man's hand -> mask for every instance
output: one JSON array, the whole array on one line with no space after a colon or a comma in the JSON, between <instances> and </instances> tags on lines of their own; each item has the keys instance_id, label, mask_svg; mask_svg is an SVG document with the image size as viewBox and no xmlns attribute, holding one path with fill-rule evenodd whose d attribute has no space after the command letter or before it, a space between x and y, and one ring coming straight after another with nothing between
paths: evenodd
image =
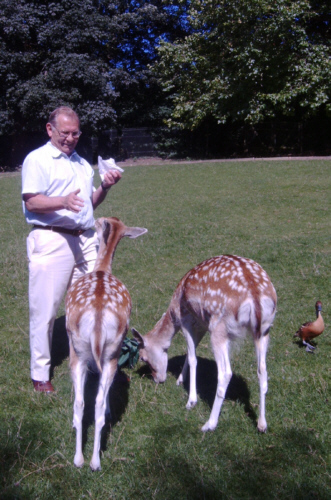
<instances>
[{"instance_id":1,"label":"man's hand","mask_svg":"<svg viewBox=\"0 0 331 500\"><path fill-rule=\"evenodd\" d=\"M107 189L111 187L111 186L115 184L120 180L122 176L121 172L118 171L114 169L115 170L110 170L108 171L104 174L103 185L105 189Z\"/></svg>"},{"instance_id":2,"label":"man's hand","mask_svg":"<svg viewBox=\"0 0 331 500\"><path fill-rule=\"evenodd\" d=\"M120 180L122 176L120 172L114 169L113 169L106 172L103 179L102 184L97 190L93 192L92 197L92 201L93 209L94 209L105 199L107 192L108 189L115 184Z\"/></svg>"},{"instance_id":3,"label":"man's hand","mask_svg":"<svg viewBox=\"0 0 331 500\"><path fill-rule=\"evenodd\" d=\"M81 189L77 189L77 190L64 197L64 208L71 211L75 213L79 213L84 205L84 203L83 199L77 196Z\"/></svg>"}]
</instances>

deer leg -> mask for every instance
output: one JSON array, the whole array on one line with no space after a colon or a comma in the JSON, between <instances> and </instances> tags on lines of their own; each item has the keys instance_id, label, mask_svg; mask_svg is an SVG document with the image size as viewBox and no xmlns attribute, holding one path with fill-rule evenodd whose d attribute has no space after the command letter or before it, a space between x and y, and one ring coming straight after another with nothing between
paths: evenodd
<instances>
[{"instance_id":1,"label":"deer leg","mask_svg":"<svg viewBox=\"0 0 331 500\"><path fill-rule=\"evenodd\" d=\"M94 444L93 455L90 464L91 470L101 470L100 457L100 450L101 432L105 422L105 416L107 405L107 401L109 389L113 381L117 368L117 359L115 358L104 364L102 374L100 375L99 388L96 400L95 409L95 429Z\"/></svg>"},{"instance_id":2,"label":"deer leg","mask_svg":"<svg viewBox=\"0 0 331 500\"><path fill-rule=\"evenodd\" d=\"M188 351L185 360L183 368L181 373L177 380L177 385L183 383L186 377L188 366L190 369L190 375L189 398L186 407L188 409L190 409L196 405L197 401L196 378L197 367L196 348L206 332L206 330L194 322L190 316L186 321L186 325L182 324L182 330L187 342L187 347Z\"/></svg>"},{"instance_id":3,"label":"deer leg","mask_svg":"<svg viewBox=\"0 0 331 500\"><path fill-rule=\"evenodd\" d=\"M202 428L202 431L214 430L217 425L221 409L225 396L227 388L232 376L232 373L229 356L229 341L219 337L216 341L211 334L211 341L218 371L218 376L217 389L211 413L209 419Z\"/></svg>"},{"instance_id":4,"label":"deer leg","mask_svg":"<svg viewBox=\"0 0 331 500\"><path fill-rule=\"evenodd\" d=\"M71 371L75 394L73 418L73 426L76 430L76 450L74 458L74 465L77 467L82 467L84 463L84 460L82 448L82 424L84 408L84 389L87 366L79 360L71 345L70 347L70 361Z\"/></svg>"},{"instance_id":5,"label":"deer leg","mask_svg":"<svg viewBox=\"0 0 331 500\"><path fill-rule=\"evenodd\" d=\"M196 344L194 339L190 330L183 327L182 330L187 342L187 346L188 350L181 376L182 375L183 380L187 371L189 365L190 379L189 394L189 398L185 408L190 409L196 405L197 401L196 378L196 369L197 365L196 350Z\"/></svg>"},{"instance_id":6,"label":"deer leg","mask_svg":"<svg viewBox=\"0 0 331 500\"><path fill-rule=\"evenodd\" d=\"M265 335L255 340L255 344L257 360L257 372L259 381L260 391L260 403L258 423L257 427L260 432L266 432L267 426L265 415L265 396L267 392L268 388L267 372L266 363L266 356L269 338L269 335Z\"/></svg>"},{"instance_id":7,"label":"deer leg","mask_svg":"<svg viewBox=\"0 0 331 500\"><path fill-rule=\"evenodd\" d=\"M178 378L176 382L176 385L180 385L183 384L185 379L186 379L188 364L188 357L186 354L185 358L184 367L183 365L182 371Z\"/></svg>"},{"instance_id":8,"label":"deer leg","mask_svg":"<svg viewBox=\"0 0 331 500\"><path fill-rule=\"evenodd\" d=\"M109 393L106 398L106 405L105 416L108 421L112 420L111 419L111 413L109 399Z\"/></svg>"},{"instance_id":9,"label":"deer leg","mask_svg":"<svg viewBox=\"0 0 331 500\"><path fill-rule=\"evenodd\" d=\"M192 364L194 363L193 359L195 359L195 364L197 364L195 352L198 345L205 334L206 330L202 328L198 325L190 318L186 326L182 325L183 333L187 342L188 348L191 347L191 352L193 349L194 357L191 353L192 361ZM177 385L184 383L187 375L187 371L188 367L193 365L189 364L189 355L186 355L184 365L181 373L178 378L176 382ZM196 380L196 374L193 379ZM191 341L193 341L193 345L192 347ZM191 388L191 382L190 385Z\"/></svg>"}]
</instances>

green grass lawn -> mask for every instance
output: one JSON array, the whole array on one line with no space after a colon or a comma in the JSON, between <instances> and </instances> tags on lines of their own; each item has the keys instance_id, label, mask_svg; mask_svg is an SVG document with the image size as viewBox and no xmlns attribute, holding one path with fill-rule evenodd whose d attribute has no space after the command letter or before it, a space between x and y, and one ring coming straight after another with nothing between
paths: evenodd
<instances>
[{"instance_id":1,"label":"green grass lawn","mask_svg":"<svg viewBox=\"0 0 331 500\"><path fill-rule=\"evenodd\" d=\"M274 161L201 163L127 167L120 183L110 191L106 201L97 209L97 216L117 216L128 225L147 227L149 232L137 240L122 239L115 255L113 273L128 286L133 302L131 325L144 334L152 327L166 309L176 285L185 272L204 259L224 253L230 253L254 259L268 272L278 293L278 308L267 357L269 388L266 400L267 434L259 435L256 429L259 395L254 348L250 338L232 347L233 376L216 431L204 434L199 430L208 418L216 390L216 370L207 334L198 349L198 405L189 411L184 408L188 397L187 385L177 388L175 381L184 360L185 342L179 333L169 349L168 381L158 387L151 378L148 369L139 363L133 370L123 369L115 380L111 393L112 428L106 427L103 435L102 472L92 473L88 467L93 447L93 401L97 381L92 377L88 380L85 422L85 466L81 469L74 468L75 432L72 428L73 393L67 358L68 352L62 305L55 327L53 383L58 392L50 396L34 393L29 374L29 348L27 284L28 280L25 240L29 230L21 212L19 176L0 178L0 336L0 499L48 499L117 499L331 499L330 381L331 241L330 205L331 197L331 161ZM316 299L322 300L325 331L318 339L315 354L308 354L293 336L302 322L314 319Z\"/></svg>"}]
</instances>

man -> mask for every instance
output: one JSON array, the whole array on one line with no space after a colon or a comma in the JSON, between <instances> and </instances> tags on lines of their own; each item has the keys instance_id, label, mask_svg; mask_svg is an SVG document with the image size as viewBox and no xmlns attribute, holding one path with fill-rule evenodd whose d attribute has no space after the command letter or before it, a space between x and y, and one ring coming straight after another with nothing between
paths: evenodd
<instances>
[{"instance_id":1,"label":"man","mask_svg":"<svg viewBox=\"0 0 331 500\"><path fill-rule=\"evenodd\" d=\"M121 174L116 169L106 173L103 182L96 190L93 186L93 170L89 164L74 151L81 134L79 118L70 107L60 107L51 113L46 128L50 141L42 147L30 153L24 161L22 171L22 187L23 209L27 222L33 226L27 240L27 249L29 264L29 301L30 323L31 376L35 391L41 392L54 392L54 388L50 381L51 349L53 327L59 306L69 285L83 274L92 271L96 257L98 244L96 234L92 228L94 224L93 210L104 200L110 187L120 180Z\"/></svg>"}]
</instances>

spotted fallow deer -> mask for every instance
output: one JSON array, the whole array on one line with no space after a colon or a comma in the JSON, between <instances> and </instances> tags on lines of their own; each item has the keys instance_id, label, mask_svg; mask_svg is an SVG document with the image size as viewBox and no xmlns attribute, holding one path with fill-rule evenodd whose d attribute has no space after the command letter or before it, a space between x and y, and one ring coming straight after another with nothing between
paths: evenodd
<instances>
[{"instance_id":1,"label":"spotted fallow deer","mask_svg":"<svg viewBox=\"0 0 331 500\"><path fill-rule=\"evenodd\" d=\"M122 237L127 236L131 238L135 238L147 232L146 228L132 227L126 227L118 218L99 218L95 224L99 240L99 248L94 270L77 280L69 289L66 298L66 326L68 334L70 347L70 365L75 394L73 421L73 425L76 429L76 451L74 459L75 466L79 467L83 466L84 460L82 449L82 422L84 407L84 388L87 371L88 363L95 363L100 373L99 386L95 406L95 433L93 454L90 464L92 470L100 470L100 447L101 431L105 422L105 413L108 408L108 392L117 369L118 358L120 354L122 343L127 333L131 309L131 298L126 288L117 278L112 275L112 261L116 247Z\"/></svg>"},{"instance_id":2,"label":"spotted fallow deer","mask_svg":"<svg viewBox=\"0 0 331 500\"><path fill-rule=\"evenodd\" d=\"M189 365L190 373L189 398L186 407L188 410L197 404L196 377L197 360L195 350L205 333L210 331L211 343L218 370L217 390L209 420L202 426L202 431L215 430L228 385L232 375L229 356L230 341L250 332L254 340L257 358L257 370L260 388L260 410L257 427L260 432L265 432L267 428L265 413L265 396L267 389L266 355L270 330L276 313L277 298L275 289L267 274L259 264L249 259L231 255L222 255L202 262L187 273L180 281L173 295L168 309L152 330L143 337L135 329L131 329L139 343L141 360L149 363L155 383L165 382L168 358L167 353L174 335L181 329L186 339L188 350L182 371L177 381L177 385L183 383Z\"/></svg>"}]
</instances>

